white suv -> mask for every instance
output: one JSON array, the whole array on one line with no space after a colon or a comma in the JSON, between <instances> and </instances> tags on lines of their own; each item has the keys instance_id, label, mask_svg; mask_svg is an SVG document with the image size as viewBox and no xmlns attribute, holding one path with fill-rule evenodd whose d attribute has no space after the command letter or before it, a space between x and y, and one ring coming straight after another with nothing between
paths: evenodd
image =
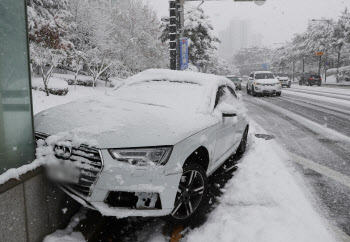
<instances>
[{"instance_id":1,"label":"white suv","mask_svg":"<svg viewBox=\"0 0 350 242\"><path fill-rule=\"evenodd\" d=\"M247 94L252 94L253 96L269 94L268 95L274 94L277 96L281 96L282 91L282 87L280 81L276 78L275 77L272 72L268 71L257 71L250 74L249 80L247 84Z\"/></svg>"},{"instance_id":2,"label":"white suv","mask_svg":"<svg viewBox=\"0 0 350 242\"><path fill-rule=\"evenodd\" d=\"M126 80L109 95L85 98L41 112L35 116L36 137L50 143L62 134L66 137L79 137L79 140L94 140L95 146L81 145L77 146L67 138L54 148L58 160L74 164L79 168L80 174L70 176L68 180L60 183L60 187L68 194L86 207L100 211L103 215L120 217L135 216L168 216L177 222L184 222L197 215L199 208L208 203L208 177L217 169L234 153L244 153L248 134L248 123L245 116L245 108L234 90L235 86L231 81L223 77L205 74L165 70L148 70ZM59 173L56 169L52 174Z\"/></svg>"}]
</instances>

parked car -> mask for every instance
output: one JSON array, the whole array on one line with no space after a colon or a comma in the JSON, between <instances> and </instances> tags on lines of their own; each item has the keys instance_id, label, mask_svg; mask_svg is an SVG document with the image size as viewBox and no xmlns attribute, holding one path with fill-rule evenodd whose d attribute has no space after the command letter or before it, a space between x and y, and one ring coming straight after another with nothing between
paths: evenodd
<instances>
[{"instance_id":1,"label":"parked car","mask_svg":"<svg viewBox=\"0 0 350 242\"><path fill-rule=\"evenodd\" d=\"M307 74L309 75L305 75L301 77L299 81L299 85L304 85L309 86L316 85L321 86L322 80L321 76L317 74Z\"/></svg>"},{"instance_id":2,"label":"parked car","mask_svg":"<svg viewBox=\"0 0 350 242\"><path fill-rule=\"evenodd\" d=\"M241 85L242 81L238 76L234 75L229 75L231 76L226 76L226 78L227 78L233 82L235 84L236 88L237 89L241 90Z\"/></svg>"},{"instance_id":3,"label":"parked car","mask_svg":"<svg viewBox=\"0 0 350 242\"><path fill-rule=\"evenodd\" d=\"M162 216L169 215L170 219L176 222L185 222L198 215L201 208L208 203L208 177L216 170L234 153L244 154L246 147L249 126L246 119L242 102L236 94L233 83L224 77L206 74L165 70L147 70L124 81L111 94L85 98L46 110L35 116L35 127L37 140L69 134L82 140L94 140L95 146L82 145L78 146L70 145L69 139L55 146L56 156L60 159L77 165L81 175L73 177L69 182L60 183L60 187L70 196L85 206L97 210L106 216L126 217L131 216Z\"/></svg>"},{"instance_id":4,"label":"parked car","mask_svg":"<svg viewBox=\"0 0 350 242\"><path fill-rule=\"evenodd\" d=\"M282 91L282 87L280 81L278 81L275 77L272 72L268 71L256 71L250 74L249 80L247 84L247 94L250 94L254 96L261 95L266 95L266 94L270 95L274 94L277 96L281 96Z\"/></svg>"},{"instance_id":5,"label":"parked car","mask_svg":"<svg viewBox=\"0 0 350 242\"><path fill-rule=\"evenodd\" d=\"M275 73L276 78L279 80L283 88L283 86L286 86L288 88L292 87L291 86L291 81L287 74L281 73L277 73L277 74Z\"/></svg>"}]
</instances>

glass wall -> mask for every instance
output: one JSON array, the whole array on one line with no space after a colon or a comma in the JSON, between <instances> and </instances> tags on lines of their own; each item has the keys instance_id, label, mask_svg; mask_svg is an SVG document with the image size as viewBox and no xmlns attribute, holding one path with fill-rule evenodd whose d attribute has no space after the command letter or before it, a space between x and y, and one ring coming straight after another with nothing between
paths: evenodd
<instances>
[{"instance_id":1,"label":"glass wall","mask_svg":"<svg viewBox=\"0 0 350 242\"><path fill-rule=\"evenodd\" d=\"M31 94L28 58L27 32L26 21L26 1L22 0L0 0L0 174L11 168L15 168L33 161L35 156L33 132Z\"/></svg>"}]
</instances>

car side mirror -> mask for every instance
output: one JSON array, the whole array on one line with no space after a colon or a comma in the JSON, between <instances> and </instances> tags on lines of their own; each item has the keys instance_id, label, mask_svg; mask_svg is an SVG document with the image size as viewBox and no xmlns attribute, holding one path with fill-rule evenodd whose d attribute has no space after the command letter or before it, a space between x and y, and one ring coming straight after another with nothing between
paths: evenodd
<instances>
[{"instance_id":1,"label":"car side mirror","mask_svg":"<svg viewBox=\"0 0 350 242\"><path fill-rule=\"evenodd\" d=\"M238 115L234 113L222 113L222 116L225 118L230 117L234 117Z\"/></svg>"},{"instance_id":2,"label":"car side mirror","mask_svg":"<svg viewBox=\"0 0 350 242\"><path fill-rule=\"evenodd\" d=\"M233 106L230 105L226 103L220 103L218 107L218 110L222 113L222 117L225 118L229 117L233 117L237 116L237 109Z\"/></svg>"}]
</instances>

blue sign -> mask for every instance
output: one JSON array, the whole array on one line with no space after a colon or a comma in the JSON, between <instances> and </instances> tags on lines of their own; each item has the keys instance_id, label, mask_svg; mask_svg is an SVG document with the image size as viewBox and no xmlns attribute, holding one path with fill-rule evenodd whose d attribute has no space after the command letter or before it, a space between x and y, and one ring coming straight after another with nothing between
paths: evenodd
<instances>
[{"instance_id":1,"label":"blue sign","mask_svg":"<svg viewBox=\"0 0 350 242\"><path fill-rule=\"evenodd\" d=\"M188 40L187 38L184 38L180 39L179 48L180 46L180 68L181 70L189 68L188 67Z\"/></svg>"},{"instance_id":2,"label":"blue sign","mask_svg":"<svg viewBox=\"0 0 350 242\"><path fill-rule=\"evenodd\" d=\"M263 65L262 63L262 68L266 70L269 68L269 64L268 63L264 63Z\"/></svg>"}]
</instances>

